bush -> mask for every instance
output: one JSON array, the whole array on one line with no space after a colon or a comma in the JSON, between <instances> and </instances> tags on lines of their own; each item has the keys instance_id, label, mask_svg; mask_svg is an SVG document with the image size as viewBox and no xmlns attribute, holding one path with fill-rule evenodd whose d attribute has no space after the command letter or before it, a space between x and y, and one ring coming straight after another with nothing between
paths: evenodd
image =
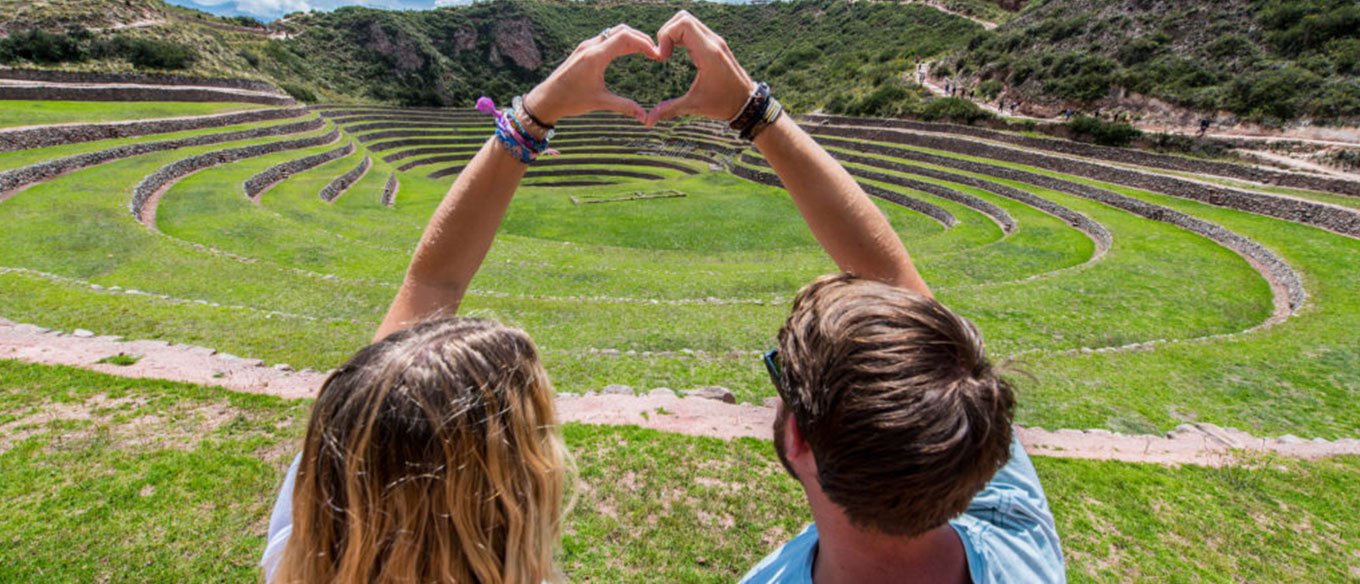
<instances>
[{"instance_id":1,"label":"bush","mask_svg":"<svg viewBox=\"0 0 1360 584\"><path fill-rule=\"evenodd\" d=\"M1095 118L1084 116L1077 116L1065 124L1075 136L1087 138L1100 145L1122 147L1127 146L1142 135L1141 131L1126 123L1107 122Z\"/></svg>"},{"instance_id":2,"label":"bush","mask_svg":"<svg viewBox=\"0 0 1360 584\"><path fill-rule=\"evenodd\" d=\"M292 83L285 82L279 83L279 87L296 100L305 103L315 103L318 99L315 93L309 88L305 86Z\"/></svg>"},{"instance_id":3,"label":"bush","mask_svg":"<svg viewBox=\"0 0 1360 584\"><path fill-rule=\"evenodd\" d=\"M960 98L938 98L927 103L920 114L920 118L926 121L949 121L971 125L977 121L995 118L994 114L982 109L971 101Z\"/></svg>"},{"instance_id":4,"label":"bush","mask_svg":"<svg viewBox=\"0 0 1360 584\"><path fill-rule=\"evenodd\" d=\"M25 60L41 64L52 64L85 60L86 56L77 40L67 35L49 33L39 30L30 30L0 40L0 61L9 62Z\"/></svg>"},{"instance_id":5,"label":"bush","mask_svg":"<svg viewBox=\"0 0 1360 584\"><path fill-rule=\"evenodd\" d=\"M978 96L988 101L994 100L1004 90L1005 86L1002 81L995 79L991 79L981 83L977 90Z\"/></svg>"},{"instance_id":6,"label":"bush","mask_svg":"<svg viewBox=\"0 0 1360 584\"><path fill-rule=\"evenodd\" d=\"M191 66L197 59L196 51L191 47L157 39L118 37L113 42L116 53L122 56L135 66L139 68L172 69L185 69Z\"/></svg>"},{"instance_id":7,"label":"bush","mask_svg":"<svg viewBox=\"0 0 1360 584\"><path fill-rule=\"evenodd\" d=\"M260 62L259 56L253 52L242 47L237 54L254 68L259 68Z\"/></svg>"}]
</instances>

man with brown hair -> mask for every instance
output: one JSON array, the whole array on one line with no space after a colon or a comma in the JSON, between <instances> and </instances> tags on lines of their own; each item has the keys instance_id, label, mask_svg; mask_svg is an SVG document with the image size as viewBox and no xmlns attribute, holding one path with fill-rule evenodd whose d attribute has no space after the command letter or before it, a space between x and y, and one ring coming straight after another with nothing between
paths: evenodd
<instances>
[{"instance_id":1,"label":"man with brown hair","mask_svg":"<svg viewBox=\"0 0 1360 584\"><path fill-rule=\"evenodd\" d=\"M1012 432L1013 390L988 362L976 328L927 295L846 274L822 277L801 290L778 338L779 348L766 354L766 362L782 402L775 422L774 447L789 473L803 485L815 523L752 569L742 583L1011 582L1065 582L1060 544L1043 491L1026 454Z\"/></svg>"},{"instance_id":2,"label":"man with brown hair","mask_svg":"<svg viewBox=\"0 0 1360 584\"><path fill-rule=\"evenodd\" d=\"M776 117L753 141L782 182L814 235L845 274L821 278L800 291L776 349L765 356L782 403L775 425L775 446L788 471L803 485L816 523L750 570L743 583L868 584L914 582L1044 583L1065 581L1060 544L1046 500L1034 470L1012 430L1014 392L986 360L978 330L933 299L895 231L853 178L788 116ZM735 60L723 39L683 10L656 34L661 57L666 58L676 44L687 48L699 72L688 94L661 103L648 114L648 125L686 113L736 120L759 99L767 98Z\"/></svg>"}]
</instances>

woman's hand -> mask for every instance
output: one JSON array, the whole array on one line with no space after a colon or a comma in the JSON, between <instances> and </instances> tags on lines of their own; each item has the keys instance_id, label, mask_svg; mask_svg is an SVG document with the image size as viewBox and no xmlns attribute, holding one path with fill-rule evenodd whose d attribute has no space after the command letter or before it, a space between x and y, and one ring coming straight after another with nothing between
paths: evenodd
<instances>
[{"instance_id":1,"label":"woman's hand","mask_svg":"<svg viewBox=\"0 0 1360 584\"><path fill-rule=\"evenodd\" d=\"M661 102L647 114L646 124L650 127L659 121L689 114L698 115L726 122L738 114L750 96L755 84L733 55L724 39L712 31L687 11L681 10L658 31L657 36L659 47L659 59L669 58L676 44L686 48L697 69L695 80L685 96Z\"/></svg>"},{"instance_id":2,"label":"woman's hand","mask_svg":"<svg viewBox=\"0 0 1360 584\"><path fill-rule=\"evenodd\" d=\"M646 111L633 100L616 95L607 89L604 82L604 71L615 58L630 54L641 54L651 59L660 60L660 52L649 36L626 25L620 24L580 43L571 55L545 80L528 93L525 99L525 107L537 118L547 124L555 124L560 118L600 110L608 110L632 117L642 122L646 122Z\"/></svg>"}]
</instances>

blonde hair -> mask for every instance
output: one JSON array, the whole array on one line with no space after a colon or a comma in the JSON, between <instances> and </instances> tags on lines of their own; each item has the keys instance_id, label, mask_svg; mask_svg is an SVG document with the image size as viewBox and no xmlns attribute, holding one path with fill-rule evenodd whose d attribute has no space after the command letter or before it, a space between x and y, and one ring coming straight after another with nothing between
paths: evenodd
<instances>
[{"instance_id":1,"label":"blonde hair","mask_svg":"<svg viewBox=\"0 0 1360 584\"><path fill-rule=\"evenodd\" d=\"M563 579L554 562L564 511L564 487L572 467L556 419L552 388L528 334L485 320L451 317L395 333L363 349L327 379L317 399L308 428L293 496L293 530L273 582L286 583L448 582L490 584L535 584Z\"/></svg>"}]
</instances>

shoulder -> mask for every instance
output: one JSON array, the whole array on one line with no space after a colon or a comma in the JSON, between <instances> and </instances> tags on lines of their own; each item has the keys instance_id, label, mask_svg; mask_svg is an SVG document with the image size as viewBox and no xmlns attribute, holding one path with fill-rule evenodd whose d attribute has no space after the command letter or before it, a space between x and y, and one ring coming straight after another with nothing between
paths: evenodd
<instances>
[{"instance_id":1,"label":"shoulder","mask_svg":"<svg viewBox=\"0 0 1360 584\"><path fill-rule=\"evenodd\" d=\"M1009 582L1030 583L1065 582L1064 559L1054 520L1047 499L1029 458L1017 440L1013 442L1011 460L974 499L964 514L950 522L964 543L972 578L975 583Z\"/></svg>"},{"instance_id":2,"label":"shoulder","mask_svg":"<svg viewBox=\"0 0 1360 584\"><path fill-rule=\"evenodd\" d=\"M764 558L741 579L740 584L811 584L811 569L813 557L817 548L818 535L815 523L809 525L802 533Z\"/></svg>"}]
</instances>

